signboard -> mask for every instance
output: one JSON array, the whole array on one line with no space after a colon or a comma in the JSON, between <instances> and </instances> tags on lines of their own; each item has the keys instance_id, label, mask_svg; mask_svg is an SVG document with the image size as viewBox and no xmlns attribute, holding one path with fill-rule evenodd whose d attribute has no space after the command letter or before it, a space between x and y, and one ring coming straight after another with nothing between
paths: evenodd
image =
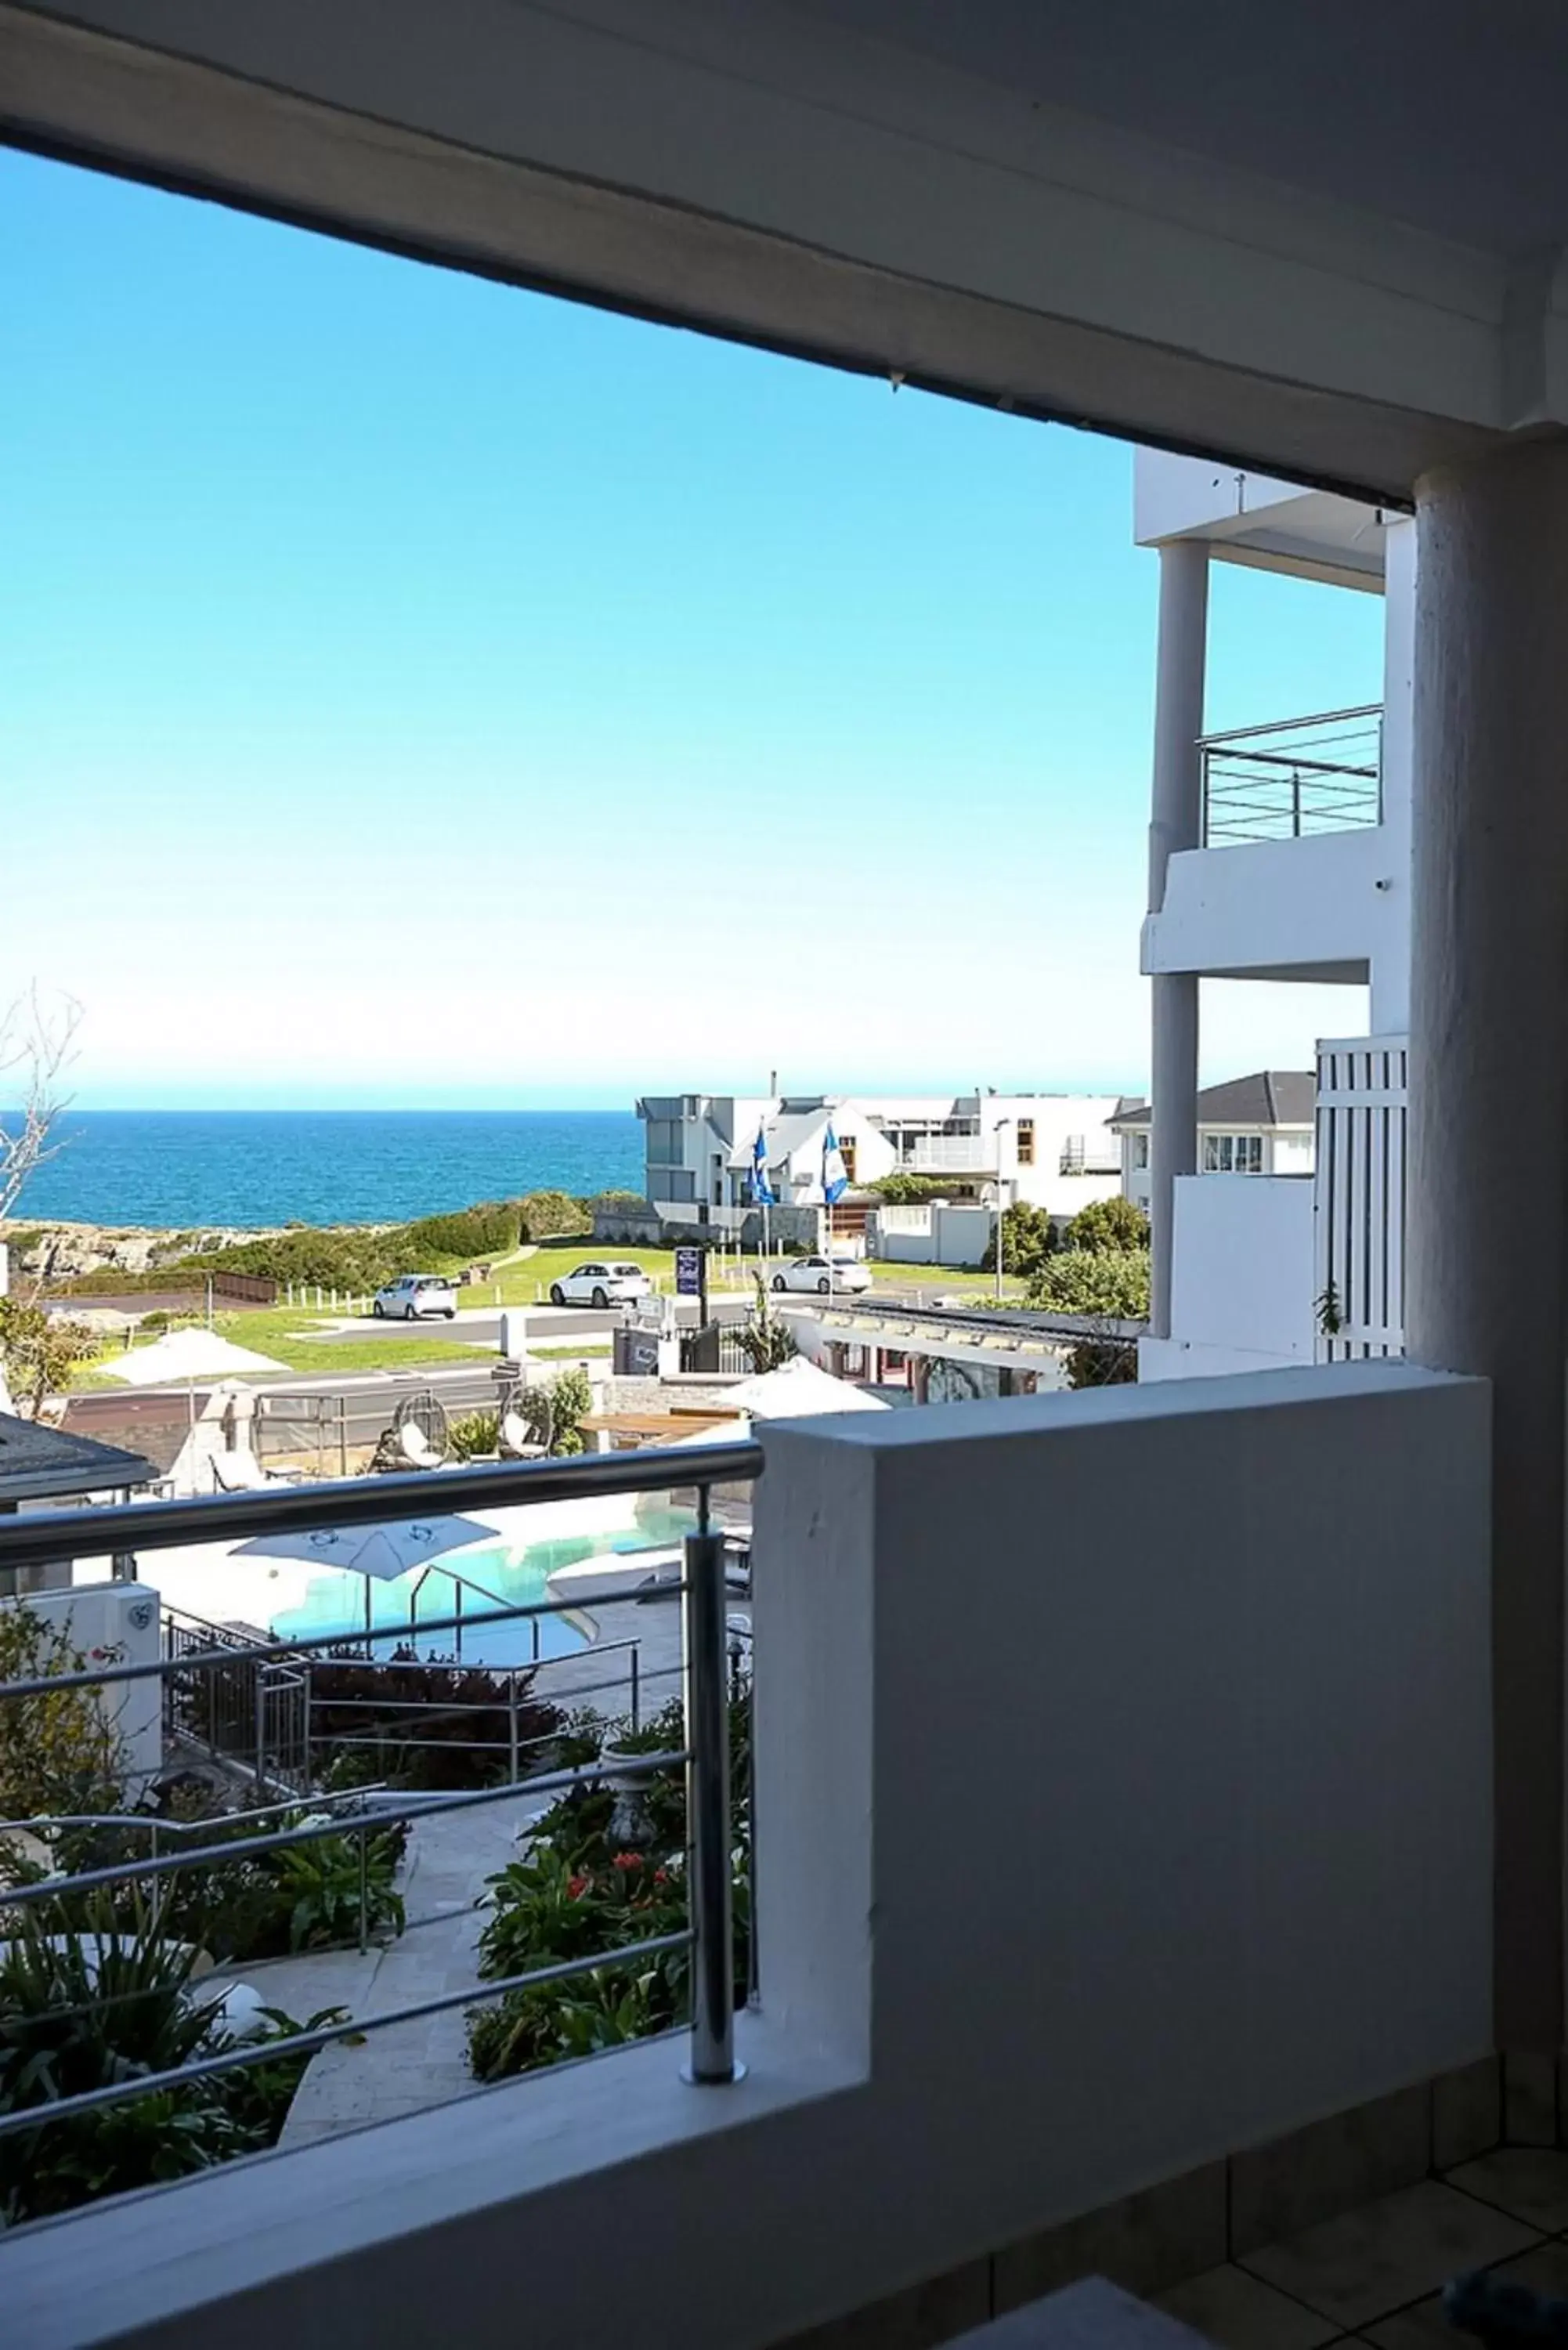
<instances>
[{"instance_id":1,"label":"signboard","mask_svg":"<svg viewBox=\"0 0 1568 2350\"><path fill-rule=\"evenodd\" d=\"M706 1250L701 1247L680 1246L675 1250L676 1291L679 1295L693 1295L702 1301L702 1311L706 1313Z\"/></svg>"}]
</instances>

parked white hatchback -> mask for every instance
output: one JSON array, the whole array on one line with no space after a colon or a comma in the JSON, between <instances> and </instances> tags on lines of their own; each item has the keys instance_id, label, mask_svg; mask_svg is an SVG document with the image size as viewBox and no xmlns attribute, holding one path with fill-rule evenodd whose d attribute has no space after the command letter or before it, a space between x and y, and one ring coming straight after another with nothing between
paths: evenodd
<instances>
[{"instance_id":1,"label":"parked white hatchback","mask_svg":"<svg viewBox=\"0 0 1568 2350\"><path fill-rule=\"evenodd\" d=\"M585 1261L550 1285L550 1302L556 1305L587 1305L602 1310L611 1305L635 1303L654 1295L654 1284L642 1267L632 1261Z\"/></svg>"},{"instance_id":2,"label":"parked white hatchback","mask_svg":"<svg viewBox=\"0 0 1568 2350\"><path fill-rule=\"evenodd\" d=\"M861 1294L872 1288L872 1277L862 1260L835 1252L830 1259L823 1254L810 1254L786 1262L771 1278L774 1291L790 1291L817 1294Z\"/></svg>"},{"instance_id":3,"label":"parked white hatchback","mask_svg":"<svg viewBox=\"0 0 1568 2350\"><path fill-rule=\"evenodd\" d=\"M371 1310L376 1318L399 1318L411 1321L426 1317L454 1318L458 1309L458 1291L446 1277L430 1274L406 1274L387 1284L376 1293Z\"/></svg>"}]
</instances>

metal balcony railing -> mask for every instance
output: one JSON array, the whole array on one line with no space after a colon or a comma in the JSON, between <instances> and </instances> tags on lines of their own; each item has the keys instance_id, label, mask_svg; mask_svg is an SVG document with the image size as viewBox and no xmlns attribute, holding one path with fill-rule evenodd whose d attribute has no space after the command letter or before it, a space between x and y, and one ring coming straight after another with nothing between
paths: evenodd
<instances>
[{"instance_id":1,"label":"metal balcony railing","mask_svg":"<svg viewBox=\"0 0 1568 2350\"><path fill-rule=\"evenodd\" d=\"M481 1511L600 1495L696 1490L698 1528L685 1538L680 1581L667 1588L682 1607L683 1744L668 1752L615 1755L615 1780L686 1770L689 1917L687 1929L504 1978L477 1978L461 1990L259 2042L220 2044L173 2070L134 2074L87 2091L0 2111L0 2137L44 2127L218 2074L309 2054L336 2043L530 1988L689 1951L691 1991L688 2081L708 2086L735 2079L730 1701L739 1650L727 1621L724 1533L712 1524L711 1489L751 1482L763 1467L760 1445L741 1441L627 1454L463 1467L441 1472L438 1488L442 1509ZM254 1778L254 1805L191 1825L130 1812L94 1815L129 1847L97 1865L0 1885L0 1947L24 1910L39 1904L47 1929L77 1914L72 1897L124 1895L132 1887L155 1905L171 1869L229 1868L252 1857L338 1836L367 1846L387 1824L603 1783L605 1759L579 1767L532 1770L518 1736L514 1674L508 1735L487 1701L498 1783L450 1793L379 1785L331 1794L318 1786L310 1720L311 1658L375 1663L375 1648L409 1637L401 1626L297 1640L254 1640L165 1611L161 1658L143 1664L115 1661L0 1683L0 1742L11 1705L156 1679L162 1689L165 1745L201 1750ZM88 1556L116 1556L278 1533L405 1522L429 1516L434 1480L416 1473L102 1509L37 1512L0 1525L0 1571ZM572 1601L505 1607L486 1601L483 1615L418 1620L421 1637L570 1613ZM405 1705L398 1666L386 1666L386 1696L367 1700L382 1741L399 1748L421 1742L381 1721ZM49 1841L88 1822L62 1814L0 1823L0 1855L19 1828ZM579 1654L578 1666L625 1649L620 1641ZM622 1683L574 1680L572 1698ZM635 1715L639 1680L634 1662L628 1675ZM79 1939L92 1944L100 1929L83 1924Z\"/></svg>"},{"instance_id":2,"label":"metal balcony railing","mask_svg":"<svg viewBox=\"0 0 1568 2350\"><path fill-rule=\"evenodd\" d=\"M1204 736L1199 743L1203 766L1203 843L1207 847L1293 838L1376 826L1381 816L1382 706L1368 705Z\"/></svg>"},{"instance_id":3,"label":"metal balcony railing","mask_svg":"<svg viewBox=\"0 0 1568 2350\"><path fill-rule=\"evenodd\" d=\"M988 1171L995 1167L998 1147L994 1135L960 1134L918 1138L900 1153L899 1167L914 1171L933 1173Z\"/></svg>"}]
</instances>

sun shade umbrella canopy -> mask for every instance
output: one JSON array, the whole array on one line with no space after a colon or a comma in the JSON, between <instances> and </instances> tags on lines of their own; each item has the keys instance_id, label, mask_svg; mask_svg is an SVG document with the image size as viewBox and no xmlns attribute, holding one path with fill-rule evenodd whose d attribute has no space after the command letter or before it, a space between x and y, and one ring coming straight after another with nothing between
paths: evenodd
<instances>
[{"instance_id":1,"label":"sun shade umbrella canopy","mask_svg":"<svg viewBox=\"0 0 1568 2350\"><path fill-rule=\"evenodd\" d=\"M99 1366L107 1375L128 1385L149 1387L186 1383L197 1378L282 1371L287 1367L203 1328L193 1327L172 1332L154 1342Z\"/></svg>"},{"instance_id":2,"label":"sun shade umbrella canopy","mask_svg":"<svg viewBox=\"0 0 1568 2350\"><path fill-rule=\"evenodd\" d=\"M369 1636L372 1631L371 1582L393 1582L417 1568L438 1564L456 1586L468 1587L493 1603L499 1596L462 1574L449 1555L476 1542L495 1542L494 1529L455 1513L400 1522L273 1533L235 1545L233 1556L298 1560L361 1575L365 1580L365 1629Z\"/></svg>"}]
</instances>

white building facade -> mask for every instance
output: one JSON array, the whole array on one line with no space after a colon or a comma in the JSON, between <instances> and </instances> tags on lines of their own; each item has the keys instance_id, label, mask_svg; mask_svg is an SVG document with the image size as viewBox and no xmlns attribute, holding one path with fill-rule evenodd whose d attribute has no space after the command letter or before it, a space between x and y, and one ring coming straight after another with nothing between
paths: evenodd
<instances>
[{"instance_id":1,"label":"white building facade","mask_svg":"<svg viewBox=\"0 0 1568 2350\"><path fill-rule=\"evenodd\" d=\"M732 1229L751 1211L757 1138L763 1138L769 1186L781 1206L809 1209L824 1204L823 1162L831 1127L852 1191L901 1173L939 1180L955 1198L991 1204L1023 1201L1060 1217L1117 1192L1121 1154L1106 1123L1123 1105L1116 1096L976 1093L964 1096L717 1096L691 1093L640 1098L636 1107L646 1130L646 1195L662 1218Z\"/></svg>"},{"instance_id":2,"label":"white building facade","mask_svg":"<svg viewBox=\"0 0 1568 2350\"><path fill-rule=\"evenodd\" d=\"M1159 551L1161 569L1148 911L1142 935L1142 968L1152 981L1152 1117L1128 1129L1133 1151L1147 1159L1125 1179L1150 1212L1154 1254L1150 1335L1139 1352L1143 1378L1284 1366L1329 1354L1398 1352L1403 1342L1403 1076L1410 989L1412 680L1415 615L1415 528L1409 519L1355 501L1211 463L1140 450L1135 463L1135 536ZM1199 980L1227 978L1358 985L1369 990L1372 1035L1320 1044L1311 1135L1282 1159L1235 1169L1283 1189L1268 1203L1252 1189L1234 1210L1195 1179L1214 1172L1212 1127L1198 1087ZM1204 732L1210 564L1239 562L1385 598L1383 702L1295 717L1262 711L1253 725L1216 734Z\"/></svg>"}]
</instances>

